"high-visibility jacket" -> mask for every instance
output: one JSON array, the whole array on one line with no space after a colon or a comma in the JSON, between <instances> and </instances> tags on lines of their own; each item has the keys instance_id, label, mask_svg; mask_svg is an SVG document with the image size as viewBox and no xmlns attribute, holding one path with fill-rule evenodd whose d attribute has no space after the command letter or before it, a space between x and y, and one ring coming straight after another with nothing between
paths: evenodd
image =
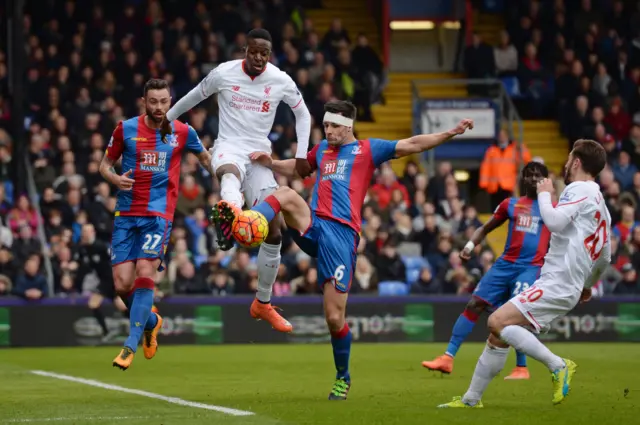
<instances>
[{"instance_id":1,"label":"high-visibility jacket","mask_svg":"<svg viewBox=\"0 0 640 425\"><path fill-rule=\"evenodd\" d=\"M480 167L480 188L485 190L491 194L496 193L500 189L507 191L514 191L518 178L520 153L517 145L513 142L503 149L495 145L490 147L486 152ZM531 155L526 147L522 145L522 153L523 163L525 164L531 161Z\"/></svg>"}]
</instances>

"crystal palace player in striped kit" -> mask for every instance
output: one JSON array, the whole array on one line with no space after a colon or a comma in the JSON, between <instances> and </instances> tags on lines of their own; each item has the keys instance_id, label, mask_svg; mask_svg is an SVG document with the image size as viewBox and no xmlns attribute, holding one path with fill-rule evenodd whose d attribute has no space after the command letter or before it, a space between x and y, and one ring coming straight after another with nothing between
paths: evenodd
<instances>
[{"instance_id":1,"label":"crystal palace player in striped kit","mask_svg":"<svg viewBox=\"0 0 640 425\"><path fill-rule=\"evenodd\" d=\"M130 333L120 353L113 361L112 365L124 370L130 367L141 336L145 358L150 359L154 357L157 349L157 335L162 326L162 318L152 310L156 271L161 270L167 245L169 240L178 194L182 154L186 150L196 154L202 166L211 171L210 156L203 146L193 128L178 121L172 122L172 133L164 143L161 139L160 126L172 102L168 84L165 80L152 79L145 84L144 91L145 114L119 123L114 132L100 167L100 172L107 181L119 188L113 229L111 258L116 291L130 308ZM122 157L122 175L116 174L111 167Z\"/></svg>"},{"instance_id":2,"label":"crystal palace player in striped kit","mask_svg":"<svg viewBox=\"0 0 640 425\"><path fill-rule=\"evenodd\" d=\"M323 291L324 311L330 333L337 376L329 396L331 400L345 400L350 387L349 359L352 336L345 317L347 295L354 275L361 220L361 211L366 193L376 167L389 160L429 150L473 127L472 120L463 120L452 130L436 134L420 135L397 141L390 141L378 139L358 140L353 136L353 126L356 115L356 107L345 100L326 103L323 123L327 139L318 144L308 153L307 158L312 169L318 170L310 207L291 187L281 187L251 210L260 212L271 222L281 210L285 220L299 246L308 254L317 258L318 283ZM270 155L263 152L252 153L253 160L271 168L278 174L294 176L296 160L272 161ZM243 212L227 203L226 210L220 215L230 220Z\"/></svg>"},{"instance_id":3,"label":"crystal palace player in striped kit","mask_svg":"<svg viewBox=\"0 0 640 425\"><path fill-rule=\"evenodd\" d=\"M524 196L505 199L497 208L492 218L475 232L459 256L464 260L468 260L474 248L491 232L505 222L509 221L508 236L503 253L485 276L481 279L465 309L456 322L445 354L432 361L426 361L421 364L426 368L447 373L452 373L454 358L463 342L473 329L479 317L484 311L498 307L511 298L528 289L538 277L549 245L550 233L541 218L537 198L537 182L548 176L548 170L542 163L530 162L523 168L521 179ZM516 366L506 379L529 379L529 372L527 368L525 355L517 352Z\"/></svg>"}]
</instances>

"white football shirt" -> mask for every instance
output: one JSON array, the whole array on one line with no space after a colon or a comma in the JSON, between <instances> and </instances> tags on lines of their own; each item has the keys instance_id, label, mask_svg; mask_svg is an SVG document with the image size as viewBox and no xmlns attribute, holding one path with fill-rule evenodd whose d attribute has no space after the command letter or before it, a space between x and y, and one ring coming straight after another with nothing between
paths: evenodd
<instances>
[{"instance_id":1,"label":"white football shirt","mask_svg":"<svg viewBox=\"0 0 640 425\"><path fill-rule=\"evenodd\" d=\"M538 194L542 219L551 232L550 246L541 273L553 273L562 272L568 275L568 282L557 282L558 285L567 285L577 289L590 288L597 282L600 275L610 262L611 257L610 246L611 218L598 184L592 181L580 181L569 184L563 191L555 208L551 204L549 192Z\"/></svg>"},{"instance_id":2,"label":"white football shirt","mask_svg":"<svg viewBox=\"0 0 640 425\"><path fill-rule=\"evenodd\" d=\"M198 87L205 97L218 93L219 117L219 132L216 144L220 145L227 144L233 145L237 149L248 153L258 151L263 151L271 153L271 142L268 137L273 125L277 107L282 100L293 109L303 105L303 98L290 76L269 62L264 71L256 76L250 76L244 70L244 60L235 60L221 64L213 70L199 83Z\"/></svg>"}]
</instances>

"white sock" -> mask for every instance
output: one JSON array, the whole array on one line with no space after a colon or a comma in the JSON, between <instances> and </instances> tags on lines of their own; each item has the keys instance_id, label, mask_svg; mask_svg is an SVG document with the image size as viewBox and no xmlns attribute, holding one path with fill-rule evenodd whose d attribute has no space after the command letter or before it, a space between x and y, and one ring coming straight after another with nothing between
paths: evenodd
<instances>
[{"instance_id":1,"label":"white sock","mask_svg":"<svg viewBox=\"0 0 640 425\"><path fill-rule=\"evenodd\" d=\"M547 366L551 372L565 367L565 363L563 359L553 353L530 332L524 328L520 326L511 325L504 328L500 335L501 339L517 350L541 362Z\"/></svg>"},{"instance_id":2,"label":"white sock","mask_svg":"<svg viewBox=\"0 0 640 425\"><path fill-rule=\"evenodd\" d=\"M281 249L281 243L277 245L262 243L260 247L257 259L258 269L258 285L256 297L260 301L265 303L270 302L273 285L274 285L281 259L280 251Z\"/></svg>"},{"instance_id":3,"label":"white sock","mask_svg":"<svg viewBox=\"0 0 640 425\"><path fill-rule=\"evenodd\" d=\"M242 208L244 202L243 197L241 191L241 182L235 175L231 173L227 173L222 176L220 184L221 184L221 192L220 192L222 200L224 200L238 207L238 208Z\"/></svg>"},{"instance_id":4,"label":"white sock","mask_svg":"<svg viewBox=\"0 0 640 425\"><path fill-rule=\"evenodd\" d=\"M462 398L463 402L470 405L475 405L480 401L489 383L502 371L507 359L509 348L500 348L491 346L487 344L477 363L469 388Z\"/></svg>"}]
</instances>

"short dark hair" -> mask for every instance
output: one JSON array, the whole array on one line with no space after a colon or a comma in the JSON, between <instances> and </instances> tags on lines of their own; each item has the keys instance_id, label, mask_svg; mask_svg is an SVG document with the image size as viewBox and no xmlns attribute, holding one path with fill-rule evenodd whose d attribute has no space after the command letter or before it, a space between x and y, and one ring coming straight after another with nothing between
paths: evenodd
<instances>
[{"instance_id":1,"label":"short dark hair","mask_svg":"<svg viewBox=\"0 0 640 425\"><path fill-rule=\"evenodd\" d=\"M348 101L338 100L336 101L332 101L325 103L324 108L324 112L328 112L342 115L343 116L355 120L357 115L357 109L355 105Z\"/></svg>"},{"instance_id":2,"label":"short dark hair","mask_svg":"<svg viewBox=\"0 0 640 425\"><path fill-rule=\"evenodd\" d=\"M247 33L247 39L260 39L268 41L272 44L272 38L270 32L262 28L256 28L251 30Z\"/></svg>"},{"instance_id":3,"label":"short dark hair","mask_svg":"<svg viewBox=\"0 0 640 425\"><path fill-rule=\"evenodd\" d=\"M146 98L147 93L151 90L161 90L165 89L169 91L170 91L170 87L168 81L161 79L150 79L145 83L144 88L143 94Z\"/></svg>"},{"instance_id":4,"label":"short dark hair","mask_svg":"<svg viewBox=\"0 0 640 425\"><path fill-rule=\"evenodd\" d=\"M582 169L593 177L597 177L601 171L606 167L607 154L603 146L599 143L593 140L585 139L579 139L574 143L572 151L573 157L579 159L582 165Z\"/></svg>"},{"instance_id":5,"label":"short dark hair","mask_svg":"<svg viewBox=\"0 0 640 425\"><path fill-rule=\"evenodd\" d=\"M539 173L542 177L547 178L549 174L548 168L543 164L539 162L535 161L531 161L524 166L522 170L522 178L530 174Z\"/></svg>"}]
</instances>

